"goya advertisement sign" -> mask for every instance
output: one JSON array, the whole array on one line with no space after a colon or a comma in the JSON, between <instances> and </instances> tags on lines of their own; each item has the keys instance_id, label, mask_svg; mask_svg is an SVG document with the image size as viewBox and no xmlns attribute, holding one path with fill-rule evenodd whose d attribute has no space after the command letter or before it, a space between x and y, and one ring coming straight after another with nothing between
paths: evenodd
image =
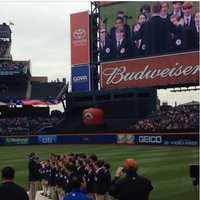
<instances>
[{"instance_id":1,"label":"goya advertisement sign","mask_svg":"<svg viewBox=\"0 0 200 200\"><path fill-rule=\"evenodd\" d=\"M72 67L72 81L71 79L72 85L72 92L87 92L91 90L91 86L90 73L90 66L88 65L80 65Z\"/></svg>"}]
</instances>

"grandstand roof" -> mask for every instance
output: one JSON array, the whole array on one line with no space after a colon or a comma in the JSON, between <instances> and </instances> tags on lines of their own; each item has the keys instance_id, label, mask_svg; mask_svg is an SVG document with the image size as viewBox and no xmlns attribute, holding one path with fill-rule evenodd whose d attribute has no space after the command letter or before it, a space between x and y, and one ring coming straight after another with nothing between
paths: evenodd
<instances>
[{"instance_id":1,"label":"grandstand roof","mask_svg":"<svg viewBox=\"0 0 200 200\"><path fill-rule=\"evenodd\" d=\"M188 102L180 105L181 106L190 106L199 105L199 102L197 101L190 101L192 102Z\"/></svg>"},{"instance_id":2,"label":"grandstand roof","mask_svg":"<svg viewBox=\"0 0 200 200\"><path fill-rule=\"evenodd\" d=\"M0 100L3 101L8 101L12 99L13 100L22 99L26 98L27 84L26 82L21 82L23 83L13 84L15 83L11 84L1 84L0 87Z\"/></svg>"},{"instance_id":3,"label":"grandstand roof","mask_svg":"<svg viewBox=\"0 0 200 200\"><path fill-rule=\"evenodd\" d=\"M31 85L32 85L31 98L29 99L43 99L54 98L58 98L62 95L62 91L66 89L66 84L62 82L52 82L46 83L36 82L32 82Z\"/></svg>"}]
</instances>

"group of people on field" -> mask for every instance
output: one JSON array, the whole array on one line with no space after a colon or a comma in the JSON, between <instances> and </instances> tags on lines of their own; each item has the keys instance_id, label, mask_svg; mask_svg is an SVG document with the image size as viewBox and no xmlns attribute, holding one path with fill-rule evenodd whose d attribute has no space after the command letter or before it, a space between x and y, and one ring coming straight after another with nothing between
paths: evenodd
<instances>
[{"instance_id":1,"label":"group of people on field","mask_svg":"<svg viewBox=\"0 0 200 200\"><path fill-rule=\"evenodd\" d=\"M132 159L127 159L124 163L124 167L119 167L116 172L114 179L111 178L110 164L100 159L94 154L90 155L69 153L68 154L60 155L51 154L48 160L40 160L36 153L32 153L30 157L29 166L29 174L30 188L29 192L30 200L35 200L36 193L40 182L42 187L42 191L41 195L48 197L53 200L110 200L114 198L121 200L127 200L131 199L130 194L134 195L137 200L147 200L150 192L153 188L150 181L146 178L142 177L137 174L137 162ZM84 198L73 198L76 196L84 196Z\"/></svg>"}]
</instances>

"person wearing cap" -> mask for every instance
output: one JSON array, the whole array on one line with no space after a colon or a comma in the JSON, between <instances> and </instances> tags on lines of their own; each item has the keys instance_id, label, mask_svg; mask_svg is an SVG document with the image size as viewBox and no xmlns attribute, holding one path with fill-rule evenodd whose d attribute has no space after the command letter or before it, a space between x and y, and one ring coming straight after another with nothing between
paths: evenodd
<instances>
[{"instance_id":1,"label":"person wearing cap","mask_svg":"<svg viewBox=\"0 0 200 200\"><path fill-rule=\"evenodd\" d=\"M119 200L148 200L150 192L153 190L153 187L150 180L143 176L141 176L137 174L138 166L137 162L133 159L126 159L124 162L124 167L119 167L116 172L114 180L113 180L109 191L110 195Z\"/></svg>"},{"instance_id":2,"label":"person wearing cap","mask_svg":"<svg viewBox=\"0 0 200 200\"><path fill-rule=\"evenodd\" d=\"M3 200L29 200L29 198L26 191L21 187L15 183L14 182L14 178L15 172L14 168L10 167L4 167L2 170L2 184L0 184L0 199Z\"/></svg>"}]
</instances>

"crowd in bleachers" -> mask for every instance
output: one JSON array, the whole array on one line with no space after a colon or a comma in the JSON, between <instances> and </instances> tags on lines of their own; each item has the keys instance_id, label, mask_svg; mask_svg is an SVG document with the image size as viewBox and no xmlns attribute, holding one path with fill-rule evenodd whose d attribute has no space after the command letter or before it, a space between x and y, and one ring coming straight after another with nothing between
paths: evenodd
<instances>
[{"instance_id":1,"label":"crowd in bleachers","mask_svg":"<svg viewBox=\"0 0 200 200\"><path fill-rule=\"evenodd\" d=\"M199 105L191 106L179 106L174 106L176 107L168 106L160 106L160 110L156 111L144 119L142 119L131 125L127 128L122 129L134 132L134 131L147 132L170 131L195 131L199 130ZM38 116L32 117L20 117L4 118L0 118L0 135L4 136L15 135L20 135L39 134L46 128L54 128L65 119L62 113L58 111L59 112L52 112L51 116L47 117L42 117ZM105 130L106 132L106 127Z\"/></svg>"},{"instance_id":2,"label":"crowd in bleachers","mask_svg":"<svg viewBox=\"0 0 200 200\"><path fill-rule=\"evenodd\" d=\"M170 106L164 106L159 110L161 111L157 111L147 118L139 121L131 127L131 129L139 131L153 131L151 132L157 131L161 131L182 130L198 130L199 128L199 106L178 106L174 107Z\"/></svg>"},{"instance_id":3,"label":"crowd in bleachers","mask_svg":"<svg viewBox=\"0 0 200 200\"><path fill-rule=\"evenodd\" d=\"M14 135L24 135L35 134L43 128L48 127L53 127L60 121L62 117L60 116L51 115L50 117L20 117L4 118L0 118L0 135L7 135L5 136Z\"/></svg>"},{"instance_id":4,"label":"crowd in bleachers","mask_svg":"<svg viewBox=\"0 0 200 200\"><path fill-rule=\"evenodd\" d=\"M115 19L115 23L109 31L109 27L107 27L107 21L111 21L109 16L102 16L100 23L100 48L101 60L123 59L133 57L155 55L163 54L171 52L177 52L195 49L199 49L200 11L195 9L192 2L153 2L155 3L144 4L138 12L138 18L133 22L127 23L129 17L132 19L132 16L128 17L126 11L120 10L116 13Z\"/></svg>"}]
</instances>

